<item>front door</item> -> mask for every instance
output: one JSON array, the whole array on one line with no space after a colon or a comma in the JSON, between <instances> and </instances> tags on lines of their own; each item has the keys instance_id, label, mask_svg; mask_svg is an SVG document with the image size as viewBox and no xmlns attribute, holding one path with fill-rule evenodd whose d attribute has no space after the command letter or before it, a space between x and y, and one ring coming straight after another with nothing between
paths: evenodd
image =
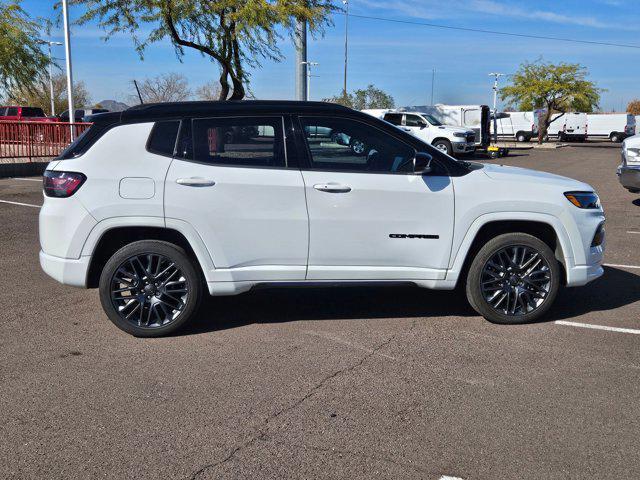
<instances>
[{"instance_id":1,"label":"front door","mask_svg":"<svg viewBox=\"0 0 640 480\"><path fill-rule=\"evenodd\" d=\"M356 119L330 117L300 117L303 132L319 127L329 128L334 134L329 138L318 138L304 135L309 158L307 168L303 169L310 225L308 279L381 280L444 279L450 254L453 231L453 190L451 179L443 172L425 176L413 174L414 148L383 130ZM354 149L353 145L364 145L365 149Z\"/></svg>"},{"instance_id":2,"label":"front door","mask_svg":"<svg viewBox=\"0 0 640 480\"><path fill-rule=\"evenodd\" d=\"M176 156L171 165L166 179L165 214L168 223L171 219L187 222L203 240L213 260L216 269L209 276L217 281L273 281L304 280L306 271L308 244L308 221L303 180L298 168L288 168L282 116L262 117L224 117L187 120L182 122L182 129Z\"/></svg>"}]
</instances>

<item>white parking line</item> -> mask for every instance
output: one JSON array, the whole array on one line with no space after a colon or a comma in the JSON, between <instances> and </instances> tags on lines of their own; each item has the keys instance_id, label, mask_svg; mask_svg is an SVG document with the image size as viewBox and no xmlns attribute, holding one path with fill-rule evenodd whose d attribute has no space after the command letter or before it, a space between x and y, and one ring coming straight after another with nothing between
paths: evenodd
<instances>
[{"instance_id":1,"label":"white parking line","mask_svg":"<svg viewBox=\"0 0 640 480\"><path fill-rule=\"evenodd\" d=\"M623 268L634 269L640 269L640 266L633 265L615 264L604 264L604 266L611 267Z\"/></svg>"},{"instance_id":2,"label":"white parking line","mask_svg":"<svg viewBox=\"0 0 640 480\"><path fill-rule=\"evenodd\" d=\"M28 204L26 203L16 202L4 200L0 200L0 203L5 203L15 205L30 207L37 208L41 208L41 205Z\"/></svg>"},{"instance_id":3,"label":"white parking line","mask_svg":"<svg viewBox=\"0 0 640 480\"><path fill-rule=\"evenodd\" d=\"M42 179L26 178L14 177L13 180L25 181L29 181L42 183Z\"/></svg>"},{"instance_id":4,"label":"white parking line","mask_svg":"<svg viewBox=\"0 0 640 480\"><path fill-rule=\"evenodd\" d=\"M636 231L627 231L628 234L640 234L640 232Z\"/></svg>"},{"instance_id":5,"label":"white parking line","mask_svg":"<svg viewBox=\"0 0 640 480\"><path fill-rule=\"evenodd\" d=\"M444 475L440 477L439 480L465 480L459 477L447 476Z\"/></svg>"},{"instance_id":6,"label":"white parking line","mask_svg":"<svg viewBox=\"0 0 640 480\"><path fill-rule=\"evenodd\" d=\"M640 335L640 329L632 329L628 328L612 327L600 325L589 324L576 322L564 321L555 321L554 324L584 328L593 329L609 331L622 333L626 333Z\"/></svg>"}]
</instances>

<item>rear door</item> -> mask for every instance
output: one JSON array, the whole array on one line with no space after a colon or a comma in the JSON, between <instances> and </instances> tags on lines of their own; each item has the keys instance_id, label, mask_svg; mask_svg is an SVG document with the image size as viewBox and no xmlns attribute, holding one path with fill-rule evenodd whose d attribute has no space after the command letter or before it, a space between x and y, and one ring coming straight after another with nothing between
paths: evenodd
<instances>
[{"instance_id":1,"label":"rear door","mask_svg":"<svg viewBox=\"0 0 640 480\"><path fill-rule=\"evenodd\" d=\"M188 223L203 240L213 259L215 270L212 274L216 281L301 280L305 278L308 248L308 221L302 176L297 166L292 166L290 154L286 146L283 116L227 117L197 118L183 121L176 155L166 178L165 213L168 222L174 220Z\"/></svg>"}]
</instances>

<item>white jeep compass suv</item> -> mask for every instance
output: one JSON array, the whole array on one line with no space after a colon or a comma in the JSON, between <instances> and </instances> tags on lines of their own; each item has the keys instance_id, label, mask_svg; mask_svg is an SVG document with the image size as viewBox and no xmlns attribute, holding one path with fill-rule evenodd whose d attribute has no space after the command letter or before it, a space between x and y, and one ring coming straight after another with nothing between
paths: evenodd
<instances>
[{"instance_id":1,"label":"white jeep compass suv","mask_svg":"<svg viewBox=\"0 0 640 480\"><path fill-rule=\"evenodd\" d=\"M260 284L282 285L377 284L411 283L432 289L452 289L465 284L467 298L475 310L491 321L502 323L529 322L547 312L562 285L581 286L603 274L604 213L591 186L564 177L518 168L460 162L383 120L333 104L274 101L244 101L240 102L195 102L141 105L122 112L95 115L93 126L47 167L44 177L45 201L40 213L41 267L62 284L99 289L102 305L114 325L136 336L158 336L173 332L192 318L205 291L212 295L236 295ZM350 148L356 141L363 149Z\"/></svg>"}]
</instances>

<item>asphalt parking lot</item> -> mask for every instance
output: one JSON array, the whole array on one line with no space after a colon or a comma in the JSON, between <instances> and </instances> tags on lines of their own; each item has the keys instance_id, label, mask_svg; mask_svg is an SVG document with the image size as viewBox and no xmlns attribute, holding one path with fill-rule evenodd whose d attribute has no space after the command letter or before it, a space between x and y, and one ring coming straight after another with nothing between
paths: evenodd
<instances>
[{"instance_id":1,"label":"asphalt parking lot","mask_svg":"<svg viewBox=\"0 0 640 480\"><path fill-rule=\"evenodd\" d=\"M606 275L586 287L564 290L544 323L520 326L494 326L475 314L459 292L432 292L414 288L261 290L235 297L208 299L195 325L178 337L136 340L115 328L103 313L96 292L65 287L48 278L39 268L37 217L42 198L38 179L0 179L0 296L2 331L0 338L0 478L132 478L225 479L260 478L439 479L444 476L471 479L639 478L640 470L640 197L622 190L614 173L620 160L619 145L604 143L558 149L516 152L501 163L549 171L587 181L598 190L607 213ZM612 329L584 328L581 324Z\"/></svg>"}]
</instances>

